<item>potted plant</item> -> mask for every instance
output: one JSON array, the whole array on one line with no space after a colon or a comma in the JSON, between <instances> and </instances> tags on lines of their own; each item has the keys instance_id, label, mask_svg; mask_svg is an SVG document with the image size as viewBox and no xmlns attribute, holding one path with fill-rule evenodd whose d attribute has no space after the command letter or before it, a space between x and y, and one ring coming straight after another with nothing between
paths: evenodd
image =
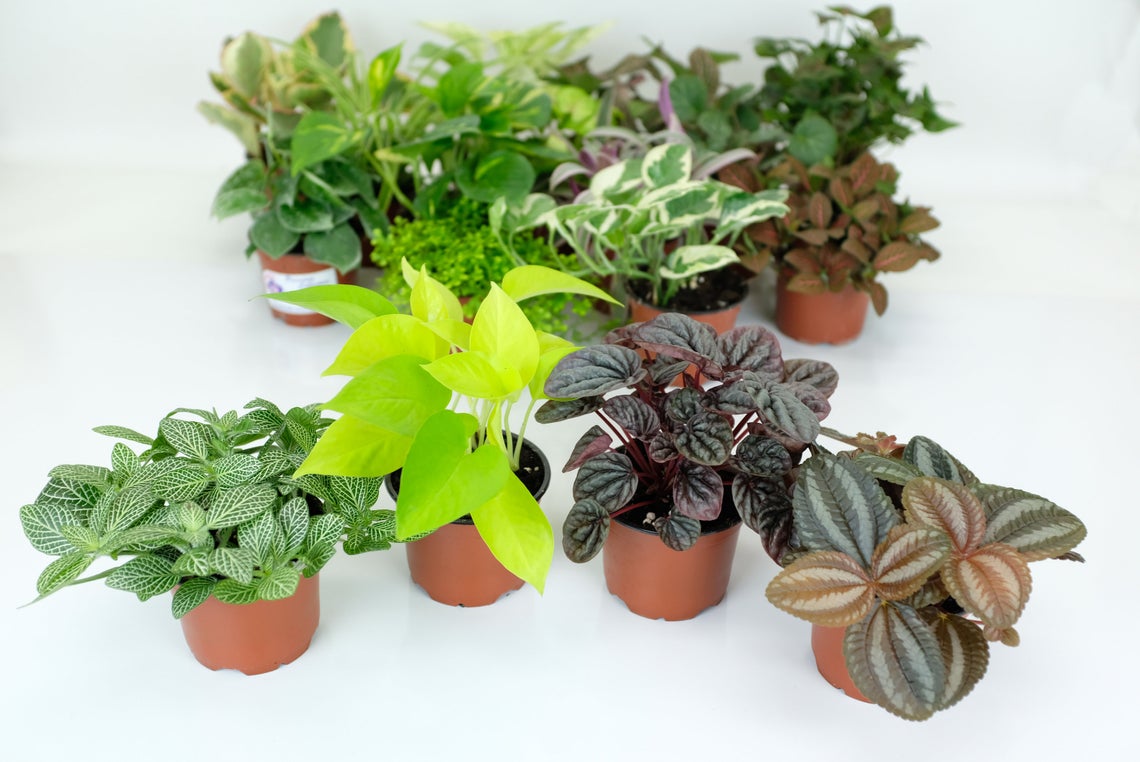
<instances>
[{"instance_id":1,"label":"potted plant","mask_svg":"<svg viewBox=\"0 0 1140 762\"><path fill-rule=\"evenodd\" d=\"M935 261L940 252L920 237L940 225L927 208L895 200L898 173L892 164L878 162L867 152L848 165L832 168L820 163L808 168L796 158L788 158L769 173L767 182L789 188L788 215L753 226L748 232L758 254L753 267L773 261L778 270L776 314L778 328L788 336L809 343L845 343L860 335L869 302L880 316L888 306L887 292L878 279L879 273L907 271L922 260Z\"/></svg>"},{"instance_id":2,"label":"potted plant","mask_svg":"<svg viewBox=\"0 0 1140 762\"><path fill-rule=\"evenodd\" d=\"M775 336L760 326L741 326L719 336L708 326L682 314L670 313L613 332L604 344L584 348L566 356L552 369L544 390L550 398L535 414L540 422L555 422L593 412L602 420L579 439L564 470L577 470L573 490L574 503L563 525L563 549L572 562L587 562L605 546L604 565L607 587L635 612L648 618L686 619L719 602L725 594L741 518L762 536L767 546L780 541L788 522L771 520L788 501L784 479L807 444L815 439L837 381L834 370L824 362L783 360ZM668 385L681 372L685 385L673 390ZM698 375L716 383L704 389L697 383Z\"/></svg>"},{"instance_id":3,"label":"potted plant","mask_svg":"<svg viewBox=\"0 0 1140 762\"><path fill-rule=\"evenodd\" d=\"M693 179L694 151L682 142L655 146L642 157L627 159L594 174L587 189L571 204L559 206L551 196L533 193L522 205L512 208L501 202L492 207L492 224L510 247L519 232L547 228L552 246L566 245L576 253L585 271L617 280L627 293L635 322L663 310L677 310L701 314L703 320L711 320L714 312L730 313L720 321L723 331L734 321L745 292L739 277L727 271L741 260L732 246L750 244L741 234L745 227L786 212L783 190L747 192L712 179Z\"/></svg>"},{"instance_id":4,"label":"potted plant","mask_svg":"<svg viewBox=\"0 0 1140 762\"><path fill-rule=\"evenodd\" d=\"M600 289L558 271L538 266L523 266L506 273L501 285L492 283L472 321L466 324L458 298L423 269L417 272L405 264L411 314L401 313L381 295L353 286L317 287L285 296L355 328L327 373L349 375L351 380L323 407L341 413L296 473L368 477L389 475L388 487L396 496L397 535L402 540L433 533L407 547L412 577L433 599L453 605L487 605L527 581L542 592L553 553L552 530L537 501L545 489L546 468L540 451L524 439L527 417L543 396L542 385L555 362L575 347L569 341L535 329L517 303L545 293L575 293L594 298L609 299ZM478 554L469 561L455 563L460 550L439 547L455 537ZM456 574L439 579L431 567L448 563ZM526 391L530 394L520 422L511 420Z\"/></svg>"},{"instance_id":5,"label":"potted plant","mask_svg":"<svg viewBox=\"0 0 1140 762\"><path fill-rule=\"evenodd\" d=\"M299 657L308 647L319 620L318 573L334 554L336 544L347 531L346 549L353 553L388 547L394 536L391 512L373 512L380 480L290 476L330 423L311 406L284 411L260 398L246 405L246 413L177 409L161 420L154 438L121 426L100 426L96 432L144 446L139 453L121 441L113 446L110 466L60 465L51 470L47 484L33 503L21 507L20 516L25 534L37 550L57 557L37 580L38 600L69 586L104 579L109 587L132 592L143 601L173 590L172 613L180 621L193 655L209 669L237 669L249 675L270 671ZM81 577L101 557L120 562L96 574Z\"/></svg>"},{"instance_id":6,"label":"potted plant","mask_svg":"<svg viewBox=\"0 0 1140 762\"><path fill-rule=\"evenodd\" d=\"M1015 646L1021 638L1014 626L1025 608L1031 587L1030 562L1053 558L1084 560L1072 550L1087 534L1079 518L1046 499L1017 489L982 482L955 457L927 437L914 437L903 447L885 435L850 438L827 430L827 435L856 446L855 451L833 456L819 448L798 468L791 510L795 530L779 550L786 568L769 583L766 596L775 606L813 623L813 644L821 674L852 696L876 703L904 719L922 720L964 698L984 675L989 661L989 641Z\"/></svg>"}]
</instances>

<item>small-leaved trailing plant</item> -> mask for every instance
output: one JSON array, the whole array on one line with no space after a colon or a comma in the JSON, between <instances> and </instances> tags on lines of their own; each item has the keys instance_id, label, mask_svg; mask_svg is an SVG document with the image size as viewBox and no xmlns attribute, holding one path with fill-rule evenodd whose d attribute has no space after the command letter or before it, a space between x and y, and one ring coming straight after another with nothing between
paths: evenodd
<instances>
[{"instance_id":1,"label":"small-leaved trailing plant","mask_svg":"<svg viewBox=\"0 0 1140 762\"><path fill-rule=\"evenodd\" d=\"M767 598L782 610L821 626L846 628L843 646L847 667L855 686L872 701L904 719L921 720L955 704L973 689L987 669L991 640L1015 647L1021 638L1014 628L1023 611L1031 590L1030 562L1048 559L1084 560L1072 550L1086 537L1086 528L1077 517L1046 499L1018 489L984 483L944 448L926 437L915 436L903 447L886 435L850 437L825 429L825 435L855 446L856 451L833 455L818 447L798 469L789 517L794 527L782 545L768 550L787 567L768 584Z\"/></svg>"},{"instance_id":2,"label":"small-leaved trailing plant","mask_svg":"<svg viewBox=\"0 0 1140 762\"><path fill-rule=\"evenodd\" d=\"M879 6L861 14L845 6L833 6L817 15L824 30L824 39L814 44L795 38L757 38L754 50L760 58L773 60L765 72L758 98L763 121L778 126L788 137L784 146L786 153L809 165L827 161L845 165L882 142L901 143L918 128L937 133L957 125L939 115L927 87L919 93L908 92L902 85L903 63L899 56L923 42L920 37L898 35L890 6Z\"/></svg>"},{"instance_id":3,"label":"small-leaved trailing plant","mask_svg":"<svg viewBox=\"0 0 1140 762\"><path fill-rule=\"evenodd\" d=\"M302 464L295 475L316 474L367 477L385 476L402 468L395 514L399 540L408 540L469 515L492 553L508 570L542 591L553 554L552 528L536 500L518 476L526 424L535 405L545 398L542 387L555 363L576 347L563 338L535 329L517 303L545 294L568 293L612 301L604 291L564 273L542 266L522 266L507 272L500 284L491 283L471 323L466 323L458 298L423 269L417 271L403 263L410 292L410 314L400 312L389 300L370 290L353 286L318 286L273 297L323 313L355 329L326 373L351 377L344 387L322 407L341 413ZM526 405L516 432L510 431L515 405Z\"/></svg>"},{"instance_id":4,"label":"small-leaved trailing plant","mask_svg":"<svg viewBox=\"0 0 1140 762\"><path fill-rule=\"evenodd\" d=\"M181 617L212 596L226 603L239 604L287 598L295 592L301 576L312 577L329 561L343 535L345 551L355 553L388 548L396 535L393 511L374 510L381 479L310 476L292 476L329 424L312 405L283 411L266 400L256 399L246 405L244 414L179 408L161 420L154 438L122 426L97 426L96 432L143 446L139 453L123 442L113 445L110 466L60 465L51 470L47 484L33 503L21 507L20 516L25 534L37 550L57 557L36 581L39 600L67 586L103 579L109 587L134 592L142 601L177 588L171 605L174 617ZM101 557L120 563L88 577L80 577Z\"/></svg>"},{"instance_id":5,"label":"small-leaved trailing plant","mask_svg":"<svg viewBox=\"0 0 1140 762\"><path fill-rule=\"evenodd\" d=\"M681 288L696 290L702 279L741 261L732 246L750 244L741 234L749 225L787 213L784 190L745 191L711 179L694 179L694 150L684 143L669 143L651 148L644 157L631 158L597 172L573 204L560 205L548 194L531 194L519 207L496 201L491 210L491 224L508 248L513 248L518 234L546 228L552 248L567 246L575 252L584 271L623 281L622 285L658 308L668 309ZM705 305L706 309L725 305Z\"/></svg>"},{"instance_id":6,"label":"small-leaved trailing plant","mask_svg":"<svg viewBox=\"0 0 1140 762\"><path fill-rule=\"evenodd\" d=\"M850 164L833 169L820 163L809 168L795 158L788 158L769 172L766 181L790 189L788 214L780 219L771 219L749 228L748 235L755 245L757 254L748 265L760 269L774 259L787 277L787 290L810 294L841 291L849 285L868 294L877 313L883 315L888 303L887 291L877 278L880 273L908 271L921 260L936 261L941 253L919 236L939 227L929 207L919 207L895 200L898 172L892 164L878 162L867 152ZM738 173L734 176L747 187L756 182Z\"/></svg>"},{"instance_id":7,"label":"small-leaved trailing plant","mask_svg":"<svg viewBox=\"0 0 1140 762\"><path fill-rule=\"evenodd\" d=\"M704 523L719 518L727 488L742 519L772 548L785 541L786 525L778 521L789 502L787 477L806 445L816 438L838 380L833 367L817 360L783 360L776 337L762 326L740 326L718 337L712 328L678 313L665 313L649 321L630 325L610 333L605 344L587 347L564 357L550 374L544 390L551 399L536 412L537 421L548 423L594 413L602 420L580 437L564 470L578 470L573 487L574 504L563 525L563 549L572 562L585 562L603 547L612 518L638 509L649 510L645 522L653 527L666 545L680 552L694 546ZM684 386L669 388L678 374L683 374ZM697 378L715 382L703 389Z\"/></svg>"}]
</instances>

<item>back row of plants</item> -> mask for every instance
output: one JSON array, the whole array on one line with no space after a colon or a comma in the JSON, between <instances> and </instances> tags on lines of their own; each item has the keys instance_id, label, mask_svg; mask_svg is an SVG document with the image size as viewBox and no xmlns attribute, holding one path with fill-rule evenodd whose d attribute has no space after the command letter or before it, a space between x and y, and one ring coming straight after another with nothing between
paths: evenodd
<instances>
[{"instance_id":1,"label":"back row of plants","mask_svg":"<svg viewBox=\"0 0 1140 762\"><path fill-rule=\"evenodd\" d=\"M458 24L428 24L441 38L409 53L400 43L373 56L360 54L339 14L322 14L291 43L247 32L226 41L212 82L224 101L200 103L201 112L239 137L247 161L224 182L213 203L215 216L252 215L247 253L262 258L267 292L349 281L357 267L369 261L381 268L379 291L393 297L401 291L403 258L416 270L424 266L463 299L468 318L477 310L484 286L521 264L546 265L598 285L635 310L638 320L666 309L697 314L727 312L717 324L730 327L751 279L770 265L777 271L779 328L801 341L840 343L859 335L869 300L880 315L887 309L887 294L878 277L939 256L921 236L939 225L928 210L898 196L898 170L874 157L875 149L923 130L938 132L954 125L939 114L929 91L903 87L904 55L922 41L898 32L889 6L861 13L840 6L819 14L822 40L755 39L754 54L767 64L760 82L730 83L720 68L740 56L696 47L685 59L651 43L602 71L583 51L603 33L600 26L567 30L554 23L521 31L483 33ZM526 304L527 313L543 328L562 334L599 306L587 300L552 294ZM274 302L274 313L293 324L320 324L324 319L303 307Z\"/></svg>"}]
</instances>

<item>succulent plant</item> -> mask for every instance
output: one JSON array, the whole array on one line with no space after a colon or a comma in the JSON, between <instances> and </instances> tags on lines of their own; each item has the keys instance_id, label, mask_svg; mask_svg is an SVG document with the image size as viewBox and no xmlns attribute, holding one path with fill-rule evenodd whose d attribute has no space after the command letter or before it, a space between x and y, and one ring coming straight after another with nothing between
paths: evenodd
<instances>
[{"instance_id":1,"label":"succulent plant","mask_svg":"<svg viewBox=\"0 0 1140 762\"><path fill-rule=\"evenodd\" d=\"M1021 638L1014 627L1025 607L1031 588L1030 562L1051 558L1082 560L1072 549L1087 535L1078 517L1042 497L1016 489L984 483L944 448L926 437L913 437L903 448L884 435L850 438L824 431L859 448L839 456L818 450L798 468L792 502L794 532L788 539L787 567L768 584L767 598L782 610L821 626L846 628L843 653L853 682L866 697L902 718L921 721L959 701L971 691L987 670L991 640L1014 646Z\"/></svg>"},{"instance_id":2,"label":"succulent plant","mask_svg":"<svg viewBox=\"0 0 1140 762\"><path fill-rule=\"evenodd\" d=\"M583 562L595 556L606 540L612 517L648 505L653 514L652 523L664 543L675 550L689 549L700 536L702 522L718 518L727 486L743 520L770 545L783 543L790 526L790 516L774 522L771 515L785 517L788 500L785 478L807 443L814 440L830 407L828 400L838 378L828 363L806 360L783 360L776 336L761 326L738 327L718 337L713 329L684 315L668 312L646 322L629 325L611 333L604 344L587 347L564 357L553 369L544 387L549 400L536 413L536 421L554 422L595 412L604 425L594 425L579 439L564 470L578 470L573 487L574 502L563 527L563 550L572 561ZM683 387L669 388L678 374L683 374ZM719 382L705 389L697 383L697 378ZM624 388L624 394L604 397Z\"/></svg>"}]
</instances>

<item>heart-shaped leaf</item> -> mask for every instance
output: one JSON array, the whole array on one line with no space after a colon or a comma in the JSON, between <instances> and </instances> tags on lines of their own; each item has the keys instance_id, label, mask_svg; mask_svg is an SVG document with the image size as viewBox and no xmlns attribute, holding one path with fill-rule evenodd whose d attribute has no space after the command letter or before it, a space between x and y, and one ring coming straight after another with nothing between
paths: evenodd
<instances>
[{"instance_id":1,"label":"heart-shaped leaf","mask_svg":"<svg viewBox=\"0 0 1140 762\"><path fill-rule=\"evenodd\" d=\"M699 520L673 512L666 516L658 517L654 522L654 527L665 544L672 549L678 551L685 551L695 545L701 534L701 526Z\"/></svg>"},{"instance_id":2,"label":"heart-shaped leaf","mask_svg":"<svg viewBox=\"0 0 1140 762\"><path fill-rule=\"evenodd\" d=\"M574 399L602 395L617 389L634 385L645 376L641 358L637 353L628 348L614 345L596 345L579 350L564 357L555 367L545 385L544 392L553 399Z\"/></svg>"},{"instance_id":3,"label":"heart-shaped leaf","mask_svg":"<svg viewBox=\"0 0 1140 762\"><path fill-rule=\"evenodd\" d=\"M598 425L594 425L582 435L574 446L570 457L563 469L563 474L580 467L583 463L609 449L613 441L610 435Z\"/></svg>"},{"instance_id":4,"label":"heart-shaped leaf","mask_svg":"<svg viewBox=\"0 0 1140 762\"><path fill-rule=\"evenodd\" d=\"M733 432L732 423L720 415L702 410L686 423L674 438L673 444L684 457L691 461L708 466L717 466L725 464L730 456L733 442Z\"/></svg>"},{"instance_id":5,"label":"heart-shaped leaf","mask_svg":"<svg viewBox=\"0 0 1140 762\"><path fill-rule=\"evenodd\" d=\"M678 469L673 485L673 497L674 509L681 514L702 521L710 521L716 519L720 514L724 496L724 486L722 477L717 471L705 465L699 465L683 460Z\"/></svg>"},{"instance_id":6,"label":"heart-shaped leaf","mask_svg":"<svg viewBox=\"0 0 1140 762\"><path fill-rule=\"evenodd\" d=\"M602 407L603 412L630 435L636 439L647 440L653 436L660 430L661 420L656 410L634 394L628 394L608 399Z\"/></svg>"},{"instance_id":7,"label":"heart-shaped leaf","mask_svg":"<svg viewBox=\"0 0 1140 762\"><path fill-rule=\"evenodd\" d=\"M481 536L496 559L510 572L529 583L542 593L553 556L553 530L537 501L516 474L510 473L505 479L502 489L481 505L471 510L471 516Z\"/></svg>"},{"instance_id":8,"label":"heart-shaped leaf","mask_svg":"<svg viewBox=\"0 0 1140 762\"><path fill-rule=\"evenodd\" d=\"M866 571L852 558L846 554L834 551L819 551L800 558L778 574L769 584L766 590L767 599L781 610L824 627L843 627L857 623L870 612L875 599L873 587Z\"/></svg>"},{"instance_id":9,"label":"heart-shaped leaf","mask_svg":"<svg viewBox=\"0 0 1140 762\"><path fill-rule=\"evenodd\" d=\"M610 520L609 512L599 503L590 497L576 502L569 511L563 525L563 549L568 559L576 563L583 563L590 560L600 551L608 535Z\"/></svg>"}]
</instances>

